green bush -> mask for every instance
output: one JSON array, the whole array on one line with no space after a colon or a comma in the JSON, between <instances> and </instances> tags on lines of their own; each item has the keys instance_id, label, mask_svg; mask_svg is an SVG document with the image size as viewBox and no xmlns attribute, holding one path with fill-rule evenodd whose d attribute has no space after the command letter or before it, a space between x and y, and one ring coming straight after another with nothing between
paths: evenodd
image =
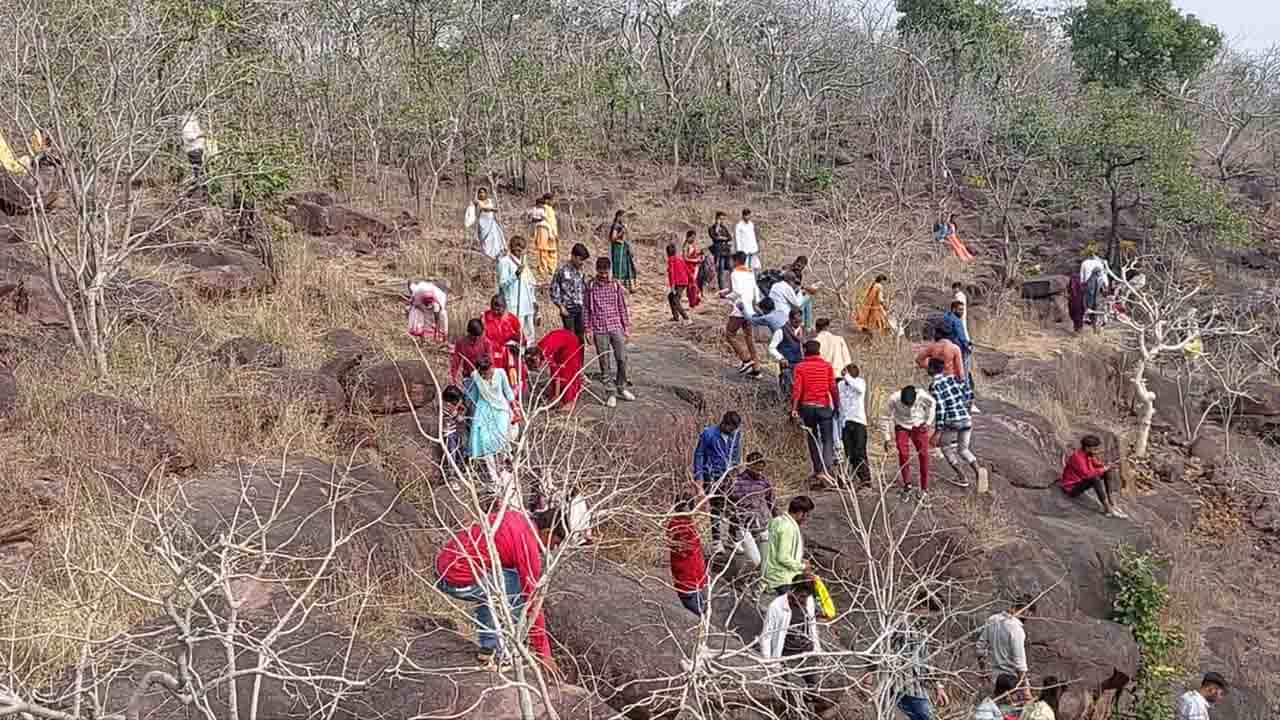
<instances>
[{"instance_id":1,"label":"green bush","mask_svg":"<svg viewBox=\"0 0 1280 720\"><path fill-rule=\"evenodd\" d=\"M1172 707L1166 698L1168 685L1182 673L1175 660L1175 654L1184 644L1184 635L1179 627L1165 623L1164 612L1168 602L1168 587L1159 577L1164 561L1152 552L1140 553L1128 547L1119 549L1120 566L1111 577L1113 594L1111 619L1130 628L1141 653L1135 692L1136 703L1132 711L1123 716L1140 720L1169 720L1172 716Z\"/></svg>"}]
</instances>

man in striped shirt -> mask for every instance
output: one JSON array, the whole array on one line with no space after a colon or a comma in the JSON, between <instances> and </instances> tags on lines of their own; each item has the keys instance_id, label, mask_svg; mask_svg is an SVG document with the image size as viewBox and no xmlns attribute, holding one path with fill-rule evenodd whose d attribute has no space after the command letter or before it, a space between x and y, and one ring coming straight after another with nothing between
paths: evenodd
<instances>
[{"instance_id":1,"label":"man in striped shirt","mask_svg":"<svg viewBox=\"0 0 1280 720\"><path fill-rule=\"evenodd\" d=\"M627 401L636 400L635 396L627 387L626 339L630 337L630 321L623 285L611 278L611 259L604 255L596 260L596 275L585 287L583 299L583 311L585 327L593 336L602 378L608 389L606 407L616 407L618 395ZM616 376L611 377L610 354L617 365Z\"/></svg>"}]
</instances>

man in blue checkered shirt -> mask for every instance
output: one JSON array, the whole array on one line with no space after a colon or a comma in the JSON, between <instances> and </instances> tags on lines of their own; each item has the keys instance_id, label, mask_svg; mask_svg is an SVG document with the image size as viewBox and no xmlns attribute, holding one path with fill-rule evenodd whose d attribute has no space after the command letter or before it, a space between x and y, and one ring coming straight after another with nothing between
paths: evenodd
<instances>
[{"instance_id":1,"label":"man in blue checkered shirt","mask_svg":"<svg viewBox=\"0 0 1280 720\"><path fill-rule=\"evenodd\" d=\"M970 385L964 381L945 374L945 364L940 358L931 358L928 363L928 371L932 377L928 390L936 402L936 427L944 457L955 472L955 478L948 481L959 487L969 487L970 483L959 463L960 459L969 465L976 477L979 471L977 459L970 449L972 429L971 408L973 397Z\"/></svg>"}]
</instances>

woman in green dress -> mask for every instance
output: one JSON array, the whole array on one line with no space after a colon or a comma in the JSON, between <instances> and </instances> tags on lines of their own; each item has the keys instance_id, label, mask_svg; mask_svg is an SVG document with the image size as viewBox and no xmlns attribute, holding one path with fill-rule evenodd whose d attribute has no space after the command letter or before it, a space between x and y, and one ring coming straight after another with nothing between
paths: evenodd
<instances>
[{"instance_id":1,"label":"woman in green dress","mask_svg":"<svg viewBox=\"0 0 1280 720\"><path fill-rule=\"evenodd\" d=\"M627 230L623 221L624 211L618 210L609 231L610 255L613 278L622 282L627 291L634 291L635 268L630 244L627 238Z\"/></svg>"}]
</instances>

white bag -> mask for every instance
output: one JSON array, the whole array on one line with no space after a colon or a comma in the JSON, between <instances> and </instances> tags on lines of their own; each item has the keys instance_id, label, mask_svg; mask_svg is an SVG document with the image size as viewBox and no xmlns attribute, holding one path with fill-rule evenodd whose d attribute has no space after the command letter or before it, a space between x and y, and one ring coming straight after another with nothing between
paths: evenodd
<instances>
[{"instance_id":1,"label":"white bag","mask_svg":"<svg viewBox=\"0 0 1280 720\"><path fill-rule=\"evenodd\" d=\"M472 227L477 222L477 212L475 204L473 203L467 206L464 218L464 227L468 229Z\"/></svg>"}]
</instances>

